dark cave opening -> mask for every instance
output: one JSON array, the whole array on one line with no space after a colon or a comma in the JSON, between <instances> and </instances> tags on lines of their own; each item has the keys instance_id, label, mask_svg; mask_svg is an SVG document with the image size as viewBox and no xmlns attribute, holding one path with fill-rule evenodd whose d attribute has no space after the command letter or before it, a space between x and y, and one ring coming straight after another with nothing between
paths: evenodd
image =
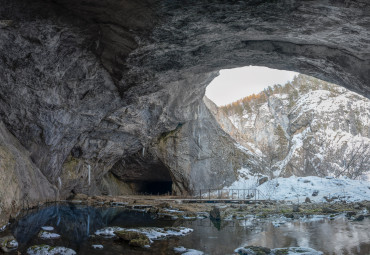
<instances>
[{"instance_id":1,"label":"dark cave opening","mask_svg":"<svg viewBox=\"0 0 370 255\"><path fill-rule=\"evenodd\" d=\"M172 177L169 170L167 166L157 159L150 154L146 154L144 158L142 152L140 152L122 161L117 162L113 167L110 172L119 180L129 186L129 188L133 194L146 195L159 195L172 194L172 190L173 182Z\"/></svg>"},{"instance_id":2,"label":"dark cave opening","mask_svg":"<svg viewBox=\"0 0 370 255\"><path fill-rule=\"evenodd\" d=\"M134 186L134 190L139 194L148 195L159 195L172 194L172 181L143 181L139 182L135 182L133 186Z\"/></svg>"}]
</instances>

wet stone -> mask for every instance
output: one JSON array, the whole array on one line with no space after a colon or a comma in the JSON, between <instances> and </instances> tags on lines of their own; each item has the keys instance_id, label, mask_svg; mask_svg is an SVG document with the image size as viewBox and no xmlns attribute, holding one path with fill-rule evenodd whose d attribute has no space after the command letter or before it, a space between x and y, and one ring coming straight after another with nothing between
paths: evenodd
<instances>
[{"instance_id":1,"label":"wet stone","mask_svg":"<svg viewBox=\"0 0 370 255\"><path fill-rule=\"evenodd\" d=\"M150 245L150 243L149 239L141 238L137 238L139 239L131 239L133 240L129 241L129 245L139 247L144 247Z\"/></svg>"},{"instance_id":2,"label":"wet stone","mask_svg":"<svg viewBox=\"0 0 370 255\"><path fill-rule=\"evenodd\" d=\"M18 248L18 243L14 237L15 236L10 235L8 236L7 236L0 238L0 246L2 251L5 252L9 252L14 250Z\"/></svg>"},{"instance_id":3,"label":"wet stone","mask_svg":"<svg viewBox=\"0 0 370 255\"><path fill-rule=\"evenodd\" d=\"M271 253L271 249L265 247L255 246L246 246L238 251L238 254L243 255L256 255L254 254L263 255L270 255Z\"/></svg>"},{"instance_id":4,"label":"wet stone","mask_svg":"<svg viewBox=\"0 0 370 255\"><path fill-rule=\"evenodd\" d=\"M121 239L127 241L129 241L129 245L139 247L144 247L148 245L150 245L150 239L144 234L136 231L122 230L120 231L115 231L114 234L115 234Z\"/></svg>"},{"instance_id":5,"label":"wet stone","mask_svg":"<svg viewBox=\"0 0 370 255\"><path fill-rule=\"evenodd\" d=\"M363 221L365 217L363 216L365 215L361 215L357 216L354 220L355 221Z\"/></svg>"}]
</instances>

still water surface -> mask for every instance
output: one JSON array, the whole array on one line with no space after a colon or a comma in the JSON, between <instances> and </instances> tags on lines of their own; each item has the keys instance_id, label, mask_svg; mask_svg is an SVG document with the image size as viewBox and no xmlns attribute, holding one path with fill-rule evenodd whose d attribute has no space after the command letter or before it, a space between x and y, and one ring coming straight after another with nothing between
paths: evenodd
<instances>
[{"instance_id":1,"label":"still water surface","mask_svg":"<svg viewBox=\"0 0 370 255\"><path fill-rule=\"evenodd\" d=\"M370 218L360 222L349 221L343 216L338 216L333 220L317 217L288 221L284 218L259 219L251 217L247 219L218 222L213 222L208 219L184 220L159 220L144 212L128 210L122 207L93 207L69 204L58 204L27 212L24 216L7 228L5 232L0 233L0 237L12 233L20 244L19 251L25 255L27 248L36 244L46 244L54 246L62 246L74 249L79 254L176 254L172 248L181 246L202 251L206 254L233 254L234 249L247 245L254 245L272 248L279 248L293 246L309 247L328 254L347 255L351 254L370 255ZM191 234L179 237L172 237L154 241L150 248L134 248L114 238L104 238L91 236L97 230L108 226L115 226L132 228L139 227L157 227L180 226L191 228L194 230ZM62 239L52 240L41 240L37 236L42 226L53 226L55 232L61 235ZM105 247L101 250L92 249L92 244L101 244Z\"/></svg>"}]
</instances>

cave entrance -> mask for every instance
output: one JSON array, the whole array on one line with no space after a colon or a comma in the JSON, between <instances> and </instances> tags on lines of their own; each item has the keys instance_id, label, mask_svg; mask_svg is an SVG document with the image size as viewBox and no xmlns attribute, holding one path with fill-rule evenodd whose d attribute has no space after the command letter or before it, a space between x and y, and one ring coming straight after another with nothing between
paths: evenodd
<instances>
[{"instance_id":1,"label":"cave entrance","mask_svg":"<svg viewBox=\"0 0 370 255\"><path fill-rule=\"evenodd\" d=\"M136 182L131 182L131 186L135 193L145 195L164 195L168 194L168 195L172 194L172 181L134 181Z\"/></svg>"},{"instance_id":2,"label":"cave entrance","mask_svg":"<svg viewBox=\"0 0 370 255\"><path fill-rule=\"evenodd\" d=\"M171 195L173 190L172 191L173 182L172 177L170 171L167 166L157 159L150 154L144 155L142 153L138 153L123 161L117 162L113 167L110 172L118 179L129 186L129 188L133 194L148 195Z\"/></svg>"}]
</instances>

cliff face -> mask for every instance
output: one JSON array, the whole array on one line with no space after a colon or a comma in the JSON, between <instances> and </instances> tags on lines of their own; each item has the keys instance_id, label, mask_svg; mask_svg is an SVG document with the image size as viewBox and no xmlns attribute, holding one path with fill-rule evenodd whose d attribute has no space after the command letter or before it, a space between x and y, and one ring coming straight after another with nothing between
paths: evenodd
<instances>
[{"instance_id":1,"label":"cliff face","mask_svg":"<svg viewBox=\"0 0 370 255\"><path fill-rule=\"evenodd\" d=\"M282 3L259 1L242 1L236 2L214 1L211 6L208 1L173 1L89 0L85 1L65 0L46 1L0 0L0 117L6 128L2 132L10 132L24 148L38 175L48 181L43 186L56 186L61 197L80 192L95 194L125 191L128 185L121 183L136 166L146 181L147 171L154 168L167 169L178 192L188 192L190 187L199 187L197 176L216 176L224 171L230 177L235 165L216 164L220 157L219 151L206 146L198 148L203 164L195 160L190 165L185 156L176 157L181 151L172 149L177 137L160 142L171 131L181 132L180 143L195 146L197 132L189 131L199 127L198 108L203 108L202 98L206 87L220 69L253 64L298 71L338 83L369 97L370 93L369 58L369 4L355 0L343 2L301 1ZM202 186L222 186L223 179L203 177ZM213 128L214 136L225 134ZM197 155L197 149L189 149L191 155ZM225 155L229 155L235 148L227 148ZM181 166L170 164L175 158ZM109 189L109 182L117 183ZM39 194L39 201L46 197ZM0 175L9 176L3 170ZM21 183L19 179L13 183Z\"/></svg>"},{"instance_id":2,"label":"cliff face","mask_svg":"<svg viewBox=\"0 0 370 255\"><path fill-rule=\"evenodd\" d=\"M240 114L232 114L228 117L243 136L243 141L252 148L258 148L259 154L264 160L264 169L269 170L271 175L280 176L301 176L316 175L321 176L332 175L336 176L345 175L351 178L361 177L361 172L367 172L370 166L370 131L369 127L370 119L370 100L336 85L321 81L311 77L299 75L292 83L265 91L244 103L246 109Z\"/></svg>"},{"instance_id":3,"label":"cliff face","mask_svg":"<svg viewBox=\"0 0 370 255\"><path fill-rule=\"evenodd\" d=\"M6 223L9 216L15 216L19 208L26 208L37 205L39 202L52 201L58 198L58 189L49 182L33 162L29 159L29 153L17 140L13 135L9 133L0 121L0 188L0 225L2 226Z\"/></svg>"},{"instance_id":4,"label":"cliff face","mask_svg":"<svg viewBox=\"0 0 370 255\"><path fill-rule=\"evenodd\" d=\"M215 188L221 188L230 184L236 180L237 174L237 170L241 168L246 168L256 172L261 172L261 165L260 158L248 150L240 146L224 131L220 127L204 103L201 103L196 111L197 117L194 121L189 121L177 129L168 133L163 134L153 146L159 158L171 169L172 177L176 185L183 185L175 188L178 192L182 190L192 190L196 191L200 189Z\"/></svg>"}]
</instances>

